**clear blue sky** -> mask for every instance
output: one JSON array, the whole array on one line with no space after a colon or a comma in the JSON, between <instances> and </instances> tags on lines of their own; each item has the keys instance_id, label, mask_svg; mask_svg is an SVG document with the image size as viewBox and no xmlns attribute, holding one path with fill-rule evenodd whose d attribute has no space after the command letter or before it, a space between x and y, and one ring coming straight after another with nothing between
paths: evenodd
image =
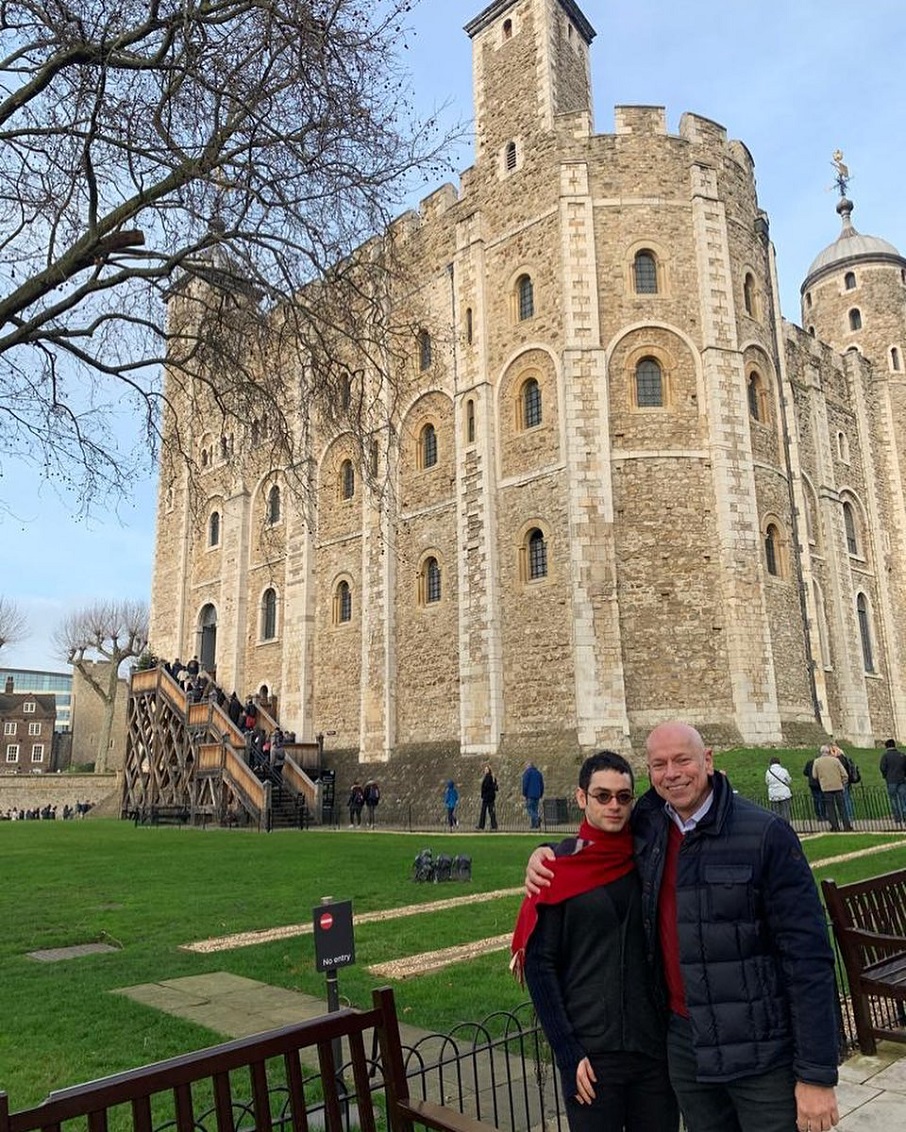
<instances>
[{"instance_id":1,"label":"clear blue sky","mask_svg":"<svg viewBox=\"0 0 906 1132\"><path fill-rule=\"evenodd\" d=\"M840 147L852 174L850 194L855 203L854 223L860 231L888 239L906 255L906 210L898 203L906 177L906 84L903 79L902 47L906 40L906 4L899 0L764 0L759 6L725 0L631 0L585 0L580 6L598 33L591 50L597 132L611 132L615 103L664 104L672 131L686 109L714 118L748 146L755 160L760 203L770 214L772 238L777 249L784 315L799 321L798 288L811 261L840 231L832 185L831 154ZM5 460L0 471L0 495L13 509L0 514L0 593L17 601L31 623L29 638L0 652L2 666L61 667L49 643L54 627L69 610L99 597L148 597L154 534L155 486L152 475L137 484L133 502L92 520L76 521L77 501L59 497L30 471ZM486 6L481 0L421 0L411 15L412 36L403 60L411 69L415 103L423 114L448 103L447 122L471 120L471 50L462 26ZM455 164L461 170L471 162L471 146L464 146Z\"/></svg>"}]
</instances>

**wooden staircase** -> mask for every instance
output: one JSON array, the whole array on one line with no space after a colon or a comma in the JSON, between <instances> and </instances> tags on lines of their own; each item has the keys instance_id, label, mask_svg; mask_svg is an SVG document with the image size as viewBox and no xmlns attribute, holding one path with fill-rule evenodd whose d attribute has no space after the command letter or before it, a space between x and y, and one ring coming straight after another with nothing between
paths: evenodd
<instances>
[{"instance_id":1,"label":"wooden staircase","mask_svg":"<svg viewBox=\"0 0 906 1132\"><path fill-rule=\"evenodd\" d=\"M195 704L163 667L133 673L129 691L127 747L125 756L121 816L139 821L162 809L186 809L193 824L253 825L259 829L305 826L305 816L314 821L320 814L318 787L309 775L320 770L320 753L316 743L287 744L282 775L262 782L246 763L246 735L213 700ZM271 733L279 723L259 705L259 724Z\"/></svg>"}]
</instances>

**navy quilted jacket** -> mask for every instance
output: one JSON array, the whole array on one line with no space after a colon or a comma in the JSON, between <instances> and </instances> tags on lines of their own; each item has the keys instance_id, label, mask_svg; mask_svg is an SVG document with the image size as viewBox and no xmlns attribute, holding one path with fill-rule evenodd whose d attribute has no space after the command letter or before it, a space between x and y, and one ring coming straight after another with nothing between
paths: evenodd
<instances>
[{"instance_id":1,"label":"navy quilted jacket","mask_svg":"<svg viewBox=\"0 0 906 1132\"><path fill-rule=\"evenodd\" d=\"M727 1081L791 1064L798 1081L830 1086L837 1082L838 1028L833 959L824 916L812 876L797 836L781 818L732 793L725 775L713 777L714 803L703 821L682 840L677 869L677 907L680 960L700 1081ZM640 800L633 813L636 859L643 886L643 911L650 961L657 961L657 904L669 828L663 802L652 789Z\"/></svg>"}]
</instances>

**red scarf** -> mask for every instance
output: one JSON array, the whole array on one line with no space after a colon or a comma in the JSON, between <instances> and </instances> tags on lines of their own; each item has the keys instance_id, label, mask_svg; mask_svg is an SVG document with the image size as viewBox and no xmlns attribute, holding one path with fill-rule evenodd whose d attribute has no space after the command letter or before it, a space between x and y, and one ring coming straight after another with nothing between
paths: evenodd
<instances>
[{"instance_id":1,"label":"red scarf","mask_svg":"<svg viewBox=\"0 0 906 1132\"><path fill-rule=\"evenodd\" d=\"M526 946L538 920L538 904L557 904L602 885L611 883L632 871L634 867L632 835L628 825L618 833L604 832L592 826L585 820L579 829L578 838L583 843L576 853L544 862L555 873L550 885L535 896L526 897L519 911L511 944L512 959L510 966L516 977L522 982Z\"/></svg>"}]
</instances>

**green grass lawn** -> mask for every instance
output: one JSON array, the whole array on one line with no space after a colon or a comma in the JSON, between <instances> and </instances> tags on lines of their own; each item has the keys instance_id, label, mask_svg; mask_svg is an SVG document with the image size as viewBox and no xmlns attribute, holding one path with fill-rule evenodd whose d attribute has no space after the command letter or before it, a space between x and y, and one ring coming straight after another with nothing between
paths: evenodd
<instances>
[{"instance_id":1,"label":"green grass lawn","mask_svg":"<svg viewBox=\"0 0 906 1132\"><path fill-rule=\"evenodd\" d=\"M325 979L314 971L314 945L311 935L209 955L180 951L181 944L232 932L309 922L322 896L353 900L355 913L519 886L535 835L416 835L319 831L262 835L235 831L138 828L117 821L0 823L0 848L6 869L0 897L0 987L0 1083L16 1108L43 1098L47 1091L216 1042L220 1035L109 992L130 985L222 970L323 997ZM369 974L366 965L508 932L521 899L516 895L456 909L360 926L356 930L357 964L339 972L340 993L354 1005L367 1004L373 986L385 981ZM404 1018L418 1026L443 1029L516 1005L526 997L508 973L508 953L500 952L396 984L397 1003ZM410 880L412 858L423 847L472 855L472 884L416 885ZM841 880L884 872L903 864L903 848L820 870ZM850 837L816 836L805 843L812 862L895 838L861 834ZM115 943L117 952L48 964L28 959L27 951L98 941Z\"/></svg>"}]
</instances>

